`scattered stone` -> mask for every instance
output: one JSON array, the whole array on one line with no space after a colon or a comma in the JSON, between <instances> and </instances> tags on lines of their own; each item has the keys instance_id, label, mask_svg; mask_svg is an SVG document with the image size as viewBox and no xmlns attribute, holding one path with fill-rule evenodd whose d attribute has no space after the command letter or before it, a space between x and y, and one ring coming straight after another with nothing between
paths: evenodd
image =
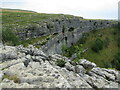
<instances>
[{"instance_id":1,"label":"scattered stone","mask_svg":"<svg viewBox=\"0 0 120 90\"><path fill-rule=\"evenodd\" d=\"M79 63L76 66L72 65L70 59L67 58L57 54L48 56L45 54L40 50L36 49L32 46L28 47L30 48L17 47L7 46L5 47L9 49L7 50L6 48L3 53L7 52L10 56L10 52L11 50L18 54L17 58L12 58L10 59L6 58L7 60L3 62L0 63L0 79L1 85L0 87L5 88L92 88L90 89L95 88L93 89L100 88L118 88L118 86L116 85L120 84L120 80L119 75L120 77L120 72L110 69L100 68L96 66L97 65L85 59L81 59ZM66 62L64 67L59 67L55 64L54 64L58 59L62 59ZM3 78L4 75L12 76L15 75L15 77L10 77ZM20 82L18 83L13 82L16 81L13 79L19 79ZM88 72L89 68L91 70ZM31 50L32 52L29 51ZM49 60L48 58L49 56Z\"/></svg>"}]
</instances>

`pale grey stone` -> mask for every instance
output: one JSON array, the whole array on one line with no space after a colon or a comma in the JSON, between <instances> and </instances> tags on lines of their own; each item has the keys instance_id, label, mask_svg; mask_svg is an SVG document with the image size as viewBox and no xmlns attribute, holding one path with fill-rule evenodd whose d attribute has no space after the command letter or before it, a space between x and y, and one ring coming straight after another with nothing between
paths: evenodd
<instances>
[{"instance_id":1,"label":"pale grey stone","mask_svg":"<svg viewBox=\"0 0 120 90\"><path fill-rule=\"evenodd\" d=\"M76 65L75 68L75 72L78 73L82 74L82 75L86 73L86 71L83 66L79 65Z\"/></svg>"},{"instance_id":2,"label":"pale grey stone","mask_svg":"<svg viewBox=\"0 0 120 90\"><path fill-rule=\"evenodd\" d=\"M87 68L90 69L88 68L93 69L91 68L96 67L96 64L86 60L87 59L80 59L79 63L81 66L82 64L84 68Z\"/></svg>"}]
</instances>

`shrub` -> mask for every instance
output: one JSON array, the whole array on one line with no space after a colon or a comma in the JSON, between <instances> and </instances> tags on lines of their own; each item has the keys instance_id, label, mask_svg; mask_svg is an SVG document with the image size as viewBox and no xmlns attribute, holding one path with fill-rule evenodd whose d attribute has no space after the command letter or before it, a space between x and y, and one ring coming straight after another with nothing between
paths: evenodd
<instances>
[{"instance_id":1,"label":"shrub","mask_svg":"<svg viewBox=\"0 0 120 90\"><path fill-rule=\"evenodd\" d=\"M7 43L11 45L17 45L19 42L18 38L14 31L5 29L3 30L2 31L2 39L3 43Z\"/></svg>"},{"instance_id":2,"label":"shrub","mask_svg":"<svg viewBox=\"0 0 120 90\"><path fill-rule=\"evenodd\" d=\"M73 46L75 47L76 57L79 59L83 58L82 57L83 52L81 51L83 51L82 44L78 45L80 46Z\"/></svg>"},{"instance_id":3,"label":"shrub","mask_svg":"<svg viewBox=\"0 0 120 90\"><path fill-rule=\"evenodd\" d=\"M57 66L64 67L66 62L64 60L60 59L59 58L56 62Z\"/></svg>"},{"instance_id":4,"label":"shrub","mask_svg":"<svg viewBox=\"0 0 120 90\"><path fill-rule=\"evenodd\" d=\"M71 47L66 50L66 53L68 57L71 57L73 53L74 55L75 51L75 46L73 44Z\"/></svg>"},{"instance_id":5,"label":"shrub","mask_svg":"<svg viewBox=\"0 0 120 90\"><path fill-rule=\"evenodd\" d=\"M103 45L104 45L103 41L99 38L97 38L93 44L91 48L94 52L98 52L103 49Z\"/></svg>"},{"instance_id":6,"label":"shrub","mask_svg":"<svg viewBox=\"0 0 120 90\"><path fill-rule=\"evenodd\" d=\"M71 57L73 54L78 52L79 50L75 47L77 46L73 45L70 47L68 49L66 45L63 45L62 47L62 51L63 55L67 57ZM79 47L79 46L78 45L78 47Z\"/></svg>"},{"instance_id":7,"label":"shrub","mask_svg":"<svg viewBox=\"0 0 120 90\"><path fill-rule=\"evenodd\" d=\"M79 44L84 44L86 41L86 37L81 37L83 38L80 38L79 42L81 43Z\"/></svg>"},{"instance_id":8,"label":"shrub","mask_svg":"<svg viewBox=\"0 0 120 90\"><path fill-rule=\"evenodd\" d=\"M114 57L112 61L111 60L112 68L117 68L115 69L120 70L120 52L118 52Z\"/></svg>"},{"instance_id":9,"label":"shrub","mask_svg":"<svg viewBox=\"0 0 120 90\"><path fill-rule=\"evenodd\" d=\"M72 60L74 63L77 63L81 60L77 58L76 58Z\"/></svg>"}]
</instances>

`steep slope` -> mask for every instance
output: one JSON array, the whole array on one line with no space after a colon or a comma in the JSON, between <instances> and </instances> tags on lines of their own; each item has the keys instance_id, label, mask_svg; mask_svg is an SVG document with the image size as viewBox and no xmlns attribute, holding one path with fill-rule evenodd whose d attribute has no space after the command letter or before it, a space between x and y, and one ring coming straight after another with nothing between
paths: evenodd
<instances>
[{"instance_id":1,"label":"steep slope","mask_svg":"<svg viewBox=\"0 0 120 90\"><path fill-rule=\"evenodd\" d=\"M10 10L2 9L2 24L3 38L5 43L11 45L17 45L22 44L25 46L27 46L29 44L33 44L38 47L42 47L44 52L48 53L46 52L50 53L52 48L53 53L61 53L61 52L60 48L64 41L65 41L64 37L66 37L67 41L67 46L69 46L73 43L74 43L80 38L82 33L91 31L91 30L103 28L111 26L115 23L114 21L102 20L91 20L83 19L82 17L78 17L70 15L54 14L43 14L34 12L30 12L18 10ZM52 43L49 43L55 41L57 40L55 39L60 39L60 44L56 42ZM55 46L60 46L55 48L57 48L56 51L54 51L55 47L53 47L49 44L53 44ZM52 40L53 37L47 37L50 36L54 36L56 37ZM37 39L40 43L37 43L36 40ZM41 40L44 36L45 37L47 38L45 38ZM48 42L49 40L50 38L50 42ZM47 48L44 47L48 46L47 47ZM51 48L51 49L49 48L50 46ZM44 41L43 43L41 42ZM39 39L40 37L40 41Z\"/></svg>"},{"instance_id":2,"label":"steep slope","mask_svg":"<svg viewBox=\"0 0 120 90\"><path fill-rule=\"evenodd\" d=\"M69 48L66 48L62 51L64 52L63 54L68 57L72 59L82 58L86 58L86 59L95 63L100 67L109 68L113 68L117 69L119 68L112 67L112 62L115 57L116 57L117 53L119 53L120 49L119 44L119 33L117 28L111 27L112 28L107 28L98 30L94 30L88 33L84 33L77 43L76 43ZM98 40L102 42L103 43L99 46L102 46L102 49L97 52L96 51L100 43L96 44L98 43L95 44L96 40ZM79 57L76 56L76 52L77 54L79 50L80 53L81 51L81 56ZM94 50L91 48L95 47L95 49L95 50ZM78 51L76 50L78 49Z\"/></svg>"}]
</instances>

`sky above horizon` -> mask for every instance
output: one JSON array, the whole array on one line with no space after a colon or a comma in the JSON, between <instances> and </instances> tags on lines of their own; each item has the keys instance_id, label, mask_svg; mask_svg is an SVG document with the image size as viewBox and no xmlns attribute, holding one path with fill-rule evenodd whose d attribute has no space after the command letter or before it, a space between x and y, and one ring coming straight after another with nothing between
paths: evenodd
<instances>
[{"instance_id":1,"label":"sky above horizon","mask_svg":"<svg viewBox=\"0 0 120 90\"><path fill-rule=\"evenodd\" d=\"M41 13L50 13L65 14L69 14L77 16L81 16L85 18L92 19L118 19L118 4L119 0L2 0L1 5L2 8L20 9L24 10L28 10L35 11Z\"/></svg>"}]
</instances>

